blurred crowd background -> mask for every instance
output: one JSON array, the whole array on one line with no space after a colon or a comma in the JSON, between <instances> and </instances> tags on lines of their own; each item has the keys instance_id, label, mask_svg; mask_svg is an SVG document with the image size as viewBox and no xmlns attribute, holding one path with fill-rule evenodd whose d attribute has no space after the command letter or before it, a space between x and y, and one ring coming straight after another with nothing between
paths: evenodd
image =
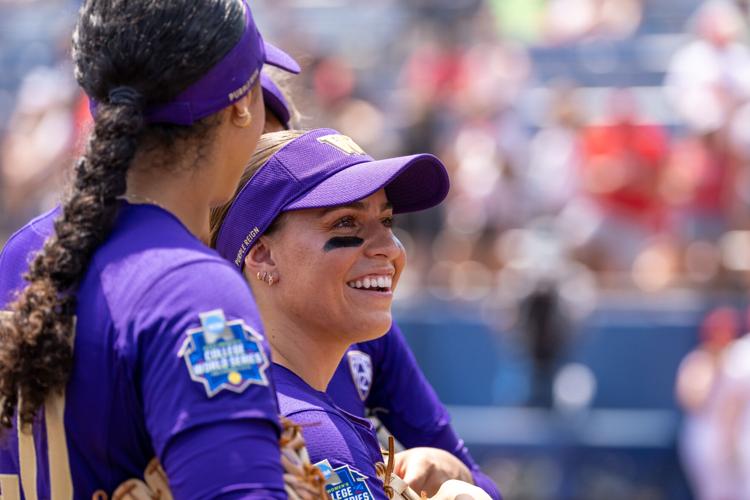
<instances>
[{"instance_id":1,"label":"blurred crowd background","mask_svg":"<svg viewBox=\"0 0 750 500\"><path fill-rule=\"evenodd\" d=\"M451 410L457 429L509 499L750 499L750 364L748 294L750 278L750 0L256 0L252 7L266 37L299 58L304 73L285 82L299 109L302 127L332 126L352 137L375 157L430 152L440 157L451 171L452 189L446 203L430 212L398 218L396 231L408 249L410 262L399 289L397 316L425 372ZM64 189L72 160L86 140L87 102L73 81L68 41L79 2L72 0L0 0L0 243L31 218L54 205Z\"/></svg>"}]
</instances>

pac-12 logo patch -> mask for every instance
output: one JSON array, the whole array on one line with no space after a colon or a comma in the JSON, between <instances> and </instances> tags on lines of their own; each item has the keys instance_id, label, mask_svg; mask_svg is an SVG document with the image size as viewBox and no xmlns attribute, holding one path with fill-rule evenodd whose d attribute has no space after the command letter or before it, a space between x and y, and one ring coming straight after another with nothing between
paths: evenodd
<instances>
[{"instance_id":1,"label":"pac-12 logo patch","mask_svg":"<svg viewBox=\"0 0 750 500\"><path fill-rule=\"evenodd\" d=\"M326 492L332 500L373 500L373 496L366 482L367 476L351 469L349 465L344 465L334 469L327 459L315 464L323 473L326 480L325 486Z\"/></svg>"},{"instance_id":2,"label":"pac-12 logo patch","mask_svg":"<svg viewBox=\"0 0 750 500\"><path fill-rule=\"evenodd\" d=\"M199 314L202 327L186 331L187 337L178 354L184 358L192 380L202 383L209 398L224 389L239 393L244 391L250 384L255 384L267 386L269 382L265 373L269 363L260 341L260 335L245 325L242 320L226 321L223 311L219 309Z\"/></svg>"},{"instance_id":3,"label":"pac-12 logo patch","mask_svg":"<svg viewBox=\"0 0 750 500\"><path fill-rule=\"evenodd\" d=\"M371 388L373 375L372 370L372 362L370 356L363 352L355 350L347 351L347 356L350 370L352 377L360 397L364 401L367 397Z\"/></svg>"}]
</instances>

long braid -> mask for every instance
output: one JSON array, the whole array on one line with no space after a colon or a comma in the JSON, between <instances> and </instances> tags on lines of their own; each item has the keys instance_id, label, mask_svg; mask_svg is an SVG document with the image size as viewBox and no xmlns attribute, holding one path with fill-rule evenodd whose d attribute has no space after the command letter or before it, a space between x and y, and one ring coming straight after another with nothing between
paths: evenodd
<instances>
[{"instance_id":1,"label":"long braid","mask_svg":"<svg viewBox=\"0 0 750 500\"><path fill-rule=\"evenodd\" d=\"M21 398L19 410L21 422L30 423L47 394L63 388L72 365L74 321L76 302L75 290L96 248L106 239L116 218L118 203L117 197L125 193L128 168L137 150L138 138L144 128L144 120L136 102L102 106L84 156L77 163L72 191L63 206L61 218L55 222L55 234L45 243L44 250L35 257L25 278L31 284L11 307L13 313L12 320L3 324L4 349L0 349L0 396L4 401L0 422L10 427L19 394Z\"/></svg>"}]
</instances>

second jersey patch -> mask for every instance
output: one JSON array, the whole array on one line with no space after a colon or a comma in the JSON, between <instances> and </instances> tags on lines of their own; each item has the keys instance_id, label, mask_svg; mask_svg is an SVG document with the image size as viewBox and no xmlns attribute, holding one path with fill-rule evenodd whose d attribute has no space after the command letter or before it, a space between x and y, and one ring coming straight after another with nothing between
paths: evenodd
<instances>
[{"instance_id":1,"label":"second jersey patch","mask_svg":"<svg viewBox=\"0 0 750 500\"><path fill-rule=\"evenodd\" d=\"M372 385L373 373L372 361L369 355L363 352L355 350L347 351L347 358L351 374L359 395L363 402L369 394Z\"/></svg>"},{"instance_id":2,"label":"second jersey patch","mask_svg":"<svg viewBox=\"0 0 750 500\"><path fill-rule=\"evenodd\" d=\"M326 459L315 464L323 473L326 480L325 489L331 499L340 500L373 500L372 494L366 482L367 476L352 470L348 464L334 469Z\"/></svg>"}]
</instances>

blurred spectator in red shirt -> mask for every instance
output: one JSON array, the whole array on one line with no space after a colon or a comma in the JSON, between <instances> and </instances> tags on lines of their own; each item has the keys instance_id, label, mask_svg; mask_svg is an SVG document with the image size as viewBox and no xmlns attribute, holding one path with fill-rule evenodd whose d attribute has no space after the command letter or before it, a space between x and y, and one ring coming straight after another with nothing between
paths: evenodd
<instances>
[{"instance_id":1,"label":"blurred spectator in red shirt","mask_svg":"<svg viewBox=\"0 0 750 500\"><path fill-rule=\"evenodd\" d=\"M648 228L659 228L663 215L663 206L658 195L658 180L668 152L667 135L661 126L639 123L637 104L630 90L618 89L611 95L608 124L587 127L582 133L583 175L585 189L594 197L607 212Z\"/></svg>"},{"instance_id":2,"label":"blurred spectator in red shirt","mask_svg":"<svg viewBox=\"0 0 750 500\"><path fill-rule=\"evenodd\" d=\"M581 174L583 191L598 205L602 218L602 224L595 244L602 247L609 260L603 265L611 270L628 270L645 240L650 236L658 234L664 226L664 206L659 191L659 184L668 151L668 137L661 125L641 123L637 103L632 91L625 89L615 89L610 96L608 114L603 125L590 125L581 131Z\"/></svg>"}]
</instances>

